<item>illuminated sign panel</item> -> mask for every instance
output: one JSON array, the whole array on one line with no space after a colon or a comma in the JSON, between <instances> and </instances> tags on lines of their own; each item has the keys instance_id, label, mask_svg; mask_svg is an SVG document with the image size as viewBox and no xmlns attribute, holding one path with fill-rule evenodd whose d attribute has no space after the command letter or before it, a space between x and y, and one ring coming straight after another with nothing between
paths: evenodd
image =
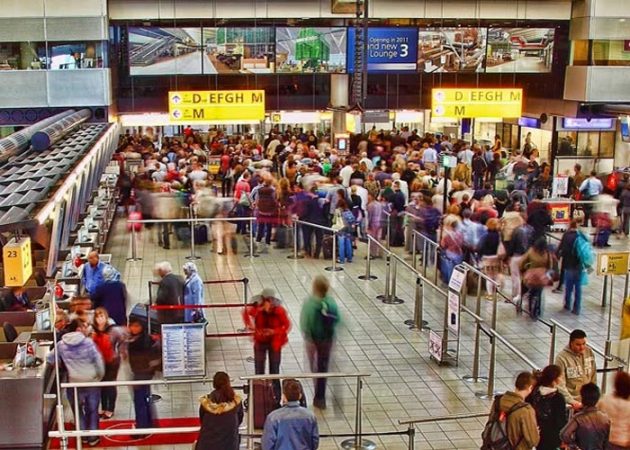
<instances>
[{"instance_id":1,"label":"illuminated sign panel","mask_svg":"<svg viewBox=\"0 0 630 450\"><path fill-rule=\"evenodd\" d=\"M432 116L443 118L517 118L521 116L523 94L521 89L468 89L446 88L446 89L432 89Z\"/></svg>"},{"instance_id":2,"label":"illuminated sign panel","mask_svg":"<svg viewBox=\"0 0 630 450\"><path fill-rule=\"evenodd\" d=\"M265 114L265 95L264 90L236 90L234 91L175 91L169 92L169 119L171 123L206 123L217 120L242 121L255 121L264 120Z\"/></svg>"}]
</instances>

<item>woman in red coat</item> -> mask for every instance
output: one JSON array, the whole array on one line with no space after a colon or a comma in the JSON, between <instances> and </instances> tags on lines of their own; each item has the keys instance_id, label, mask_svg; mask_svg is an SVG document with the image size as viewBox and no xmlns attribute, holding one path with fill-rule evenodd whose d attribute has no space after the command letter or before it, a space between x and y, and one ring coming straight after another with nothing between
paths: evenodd
<instances>
[{"instance_id":1,"label":"woman in red coat","mask_svg":"<svg viewBox=\"0 0 630 450\"><path fill-rule=\"evenodd\" d=\"M286 311L280 304L272 289L264 289L254 302L245 308L243 315L245 325L248 330L253 331L254 343L255 374L265 374L267 354L269 355L269 374L278 374L281 361L281 349L288 341L288 334L291 324ZM280 385L279 380L274 380L274 388L276 399L280 399Z\"/></svg>"}]
</instances>

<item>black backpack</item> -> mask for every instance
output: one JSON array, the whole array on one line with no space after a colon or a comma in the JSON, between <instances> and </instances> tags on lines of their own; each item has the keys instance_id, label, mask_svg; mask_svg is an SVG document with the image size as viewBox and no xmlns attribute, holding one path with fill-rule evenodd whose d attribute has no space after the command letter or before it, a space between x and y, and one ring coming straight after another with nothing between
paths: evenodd
<instances>
[{"instance_id":1,"label":"black backpack","mask_svg":"<svg viewBox=\"0 0 630 450\"><path fill-rule=\"evenodd\" d=\"M482 433L482 443L481 450L514 450L520 444L520 440L513 446L510 442L508 437L507 426L510 414L529 405L525 402L520 402L511 407L508 411L504 412L500 411L500 401L503 395L496 395L494 401L494 408L491 416Z\"/></svg>"}]
</instances>

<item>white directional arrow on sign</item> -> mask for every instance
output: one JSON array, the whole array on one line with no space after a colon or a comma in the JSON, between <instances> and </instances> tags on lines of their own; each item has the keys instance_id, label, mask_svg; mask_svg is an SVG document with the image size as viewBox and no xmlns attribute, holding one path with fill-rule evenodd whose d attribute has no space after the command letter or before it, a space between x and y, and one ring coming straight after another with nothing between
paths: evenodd
<instances>
[{"instance_id":1,"label":"white directional arrow on sign","mask_svg":"<svg viewBox=\"0 0 630 450\"><path fill-rule=\"evenodd\" d=\"M180 110L176 109L177 110L174 110L172 114L175 119L180 119L182 116L182 114Z\"/></svg>"}]
</instances>

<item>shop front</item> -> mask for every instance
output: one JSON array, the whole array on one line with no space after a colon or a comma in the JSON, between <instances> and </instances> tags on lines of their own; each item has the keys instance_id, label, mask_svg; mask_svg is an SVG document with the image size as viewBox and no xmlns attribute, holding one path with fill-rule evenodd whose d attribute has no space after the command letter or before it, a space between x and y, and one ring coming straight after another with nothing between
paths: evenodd
<instances>
[{"instance_id":1,"label":"shop front","mask_svg":"<svg viewBox=\"0 0 630 450\"><path fill-rule=\"evenodd\" d=\"M613 118L580 118L558 117L556 119L555 174L573 173L573 166L577 163L581 165L583 174L594 170L600 173L610 173L614 168L617 120Z\"/></svg>"}]
</instances>

